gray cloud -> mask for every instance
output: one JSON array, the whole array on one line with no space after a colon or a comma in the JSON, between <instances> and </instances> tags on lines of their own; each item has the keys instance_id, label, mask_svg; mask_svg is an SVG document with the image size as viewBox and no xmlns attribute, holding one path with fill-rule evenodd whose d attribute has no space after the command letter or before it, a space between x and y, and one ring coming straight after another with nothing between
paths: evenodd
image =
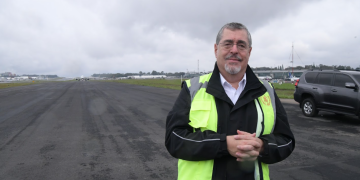
<instances>
[{"instance_id":1,"label":"gray cloud","mask_svg":"<svg viewBox=\"0 0 360 180\"><path fill-rule=\"evenodd\" d=\"M148 72L153 70L169 72L197 70L197 60L200 60L200 70L212 70L215 61L213 46L217 32L225 23L234 21L244 23L251 32L254 40L254 47L250 62L250 66L270 66L289 65L289 55L291 51L291 45L294 41L296 51L301 58L296 60L294 65L302 65L315 63L332 65L341 64L355 67L359 65L355 59L359 56L358 48L360 27L354 22L359 15L357 1L348 1L344 2L311 0L305 1L279 1L275 2L264 0L254 2L249 0L243 1L191 1L187 0L179 1L152 0L123 1L111 0L107 1L91 0L46 1L34 0L30 2L23 0L2 0L0 8L0 72L9 71L20 74L28 73L47 74L57 74L61 76L78 76L82 74L88 76L94 73L103 73Z\"/></svg>"}]
</instances>

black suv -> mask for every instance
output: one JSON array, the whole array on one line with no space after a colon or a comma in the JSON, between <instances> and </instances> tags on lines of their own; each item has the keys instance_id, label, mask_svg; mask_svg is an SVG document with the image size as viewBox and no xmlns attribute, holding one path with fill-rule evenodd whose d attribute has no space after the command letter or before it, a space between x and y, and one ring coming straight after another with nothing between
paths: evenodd
<instances>
[{"instance_id":1,"label":"black suv","mask_svg":"<svg viewBox=\"0 0 360 180\"><path fill-rule=\"evenodd\" d=\"M295 84L294 100L300 103L300 107L304 115L309 117L316 116L319 110L333 112L337 114L343 114L356 115L360 117L360 71L350 71L328 70L310 70L304 72Z\"/></svg>"}]
</instances>

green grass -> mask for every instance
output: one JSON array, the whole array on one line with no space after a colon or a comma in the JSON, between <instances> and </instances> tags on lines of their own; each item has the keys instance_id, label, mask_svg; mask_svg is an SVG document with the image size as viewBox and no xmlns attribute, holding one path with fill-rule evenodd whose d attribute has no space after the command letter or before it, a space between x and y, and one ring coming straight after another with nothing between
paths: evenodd
<instances>
[{"instance_id":1,"label":"green grass","mask_svg":"<svg viewBox=\"0 0 360 180\"><path fill-rule=\"evenodd\" d=\"M7 88L15 87L20 86L24 86L36 84L54 82L66 82L64 81L59 81L49 80L51 81L45 80L47 81L43 80L35 80L31 81L25 81L27 82L21 81L13 81L5 83L0 83L0 89Z\"/></svg>"},{"instance_id":2,"label":"green grass","mask_svg":"<svg viewBox=\"0 0 360 180\"><path fill-rule=\"evenodd\" d=\"M132 84L146 86L158 87L163 88L173 89L180 90L181 88L181 80L179 79L125 79L123 80L110 80L107 82L114 82ZM288 83L279 84L277 83L273 83L273 85L279 98L293 99L293 95L295 88L294 84Z\"/></svg>"},{"instance_id":3,"label":"green grass","mask_svg":"<svg viewBox=\"0 0 360 180\"><path fill-rule=\"evenodd\" d=\"M149 86L163 88L180 90L181 88L181 80L179 79L126 79L122 80L107 80L107 82L114 82L132 84L145 86ZM288 83L279 84L277 83L273 83L273 85L279 98L293 99L293 95L295 88L294 84ZM32 84L43 83L43 81L36 81L32 82L20 82L4 83L0 83L0 89L5 88L7 88L19 86L31 85Z\"/></svg>"},{"instance_id":4,"label":"green grass","mask_svg":"<svg viewBox=\"0 0 360 180\"><path fill-rule=\"evenodd\" d=\"M281 85L277 83L273 83L273 85L279 98L289 99L293 99L293 95L295 90L295 88L294 84L288 83L282 83Z\"/></svg>"},{"instance_id":5,"label":"green grass","mask_svg":"<svg viewBox=\"0 0 360 180\"><path fill-rule=\"evenodd\" d=\"M4 83L0 83L0 89L15 87L19 86L23 86L35 84L40 83L37 81L33 81L35 82L18 82Z\"/></svg>"},{"instance_id":6,"label":"green grass","mask_svg":"<svg viewBox=\"0 0 360 180\"><path fill-rule=\"evenodd\" d=\"M295 90L295 88L294 84L288 83L284 83L280 84L276 83L273 83L274 88L277 90L277 89L288 90Z\"/></svg>"},{"instance_id":7,"label":"green grass","mask_svg":"<svg viewBox=\"0 0 360 180\"><path fill-rule=\"evenodd\" d=\"M286 99L293 99L294 90L288 90L278 89L277 91L276 89L276 94L277 94L279 98Z\"/></svg>"},{"instance_id":8,"label":"green grass","mask_svg":"<svg viewBox=\"0 0 360 180\"><path fill-rule=\"evenodd\" d=\"M158 87L163 88L173 89L180 90L181 88L181 83L182 83L180 79L125 79L121 80L110 80L107 82L115 82L131 84L146 86Z\"/></svg>"}]
</instances>

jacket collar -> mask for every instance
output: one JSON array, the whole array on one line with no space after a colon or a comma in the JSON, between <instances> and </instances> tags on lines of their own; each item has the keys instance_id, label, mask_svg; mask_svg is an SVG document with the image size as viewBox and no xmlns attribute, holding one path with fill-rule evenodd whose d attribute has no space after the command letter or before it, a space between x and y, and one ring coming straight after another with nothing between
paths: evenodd
<instances>
[{"instance_id":1,"label":"jacket collar","mask_svg":"<svg viewBox=\"0 0 360 180\"><path fill-rule=\"evenodd\" d=\"M245 87L234 107L233 110L237 109L259 97L265 93L266 89L259 80L253 72L249 65L248 64L246 71L247 82ZM221 83L219 72L220 73L216 62L214 68L213 73L209 81L208 86L206 90L206 92L232 105L233 105L232 101L230 99L225 92L225 91Z\"/></svg>"}]
</instances>

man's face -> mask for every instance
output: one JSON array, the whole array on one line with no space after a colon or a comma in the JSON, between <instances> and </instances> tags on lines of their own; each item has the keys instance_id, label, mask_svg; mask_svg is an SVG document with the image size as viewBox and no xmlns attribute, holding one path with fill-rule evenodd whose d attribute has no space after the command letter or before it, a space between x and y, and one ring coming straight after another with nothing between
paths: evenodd
<instances>
[{"instance_id":1,"label":"man's face","mask_svg":"<svg viewBox=\"0 0 360 180\"><path fill-rule=\"evenodd\" d=\"M222 36L222 38L219 43L214 45L216 60L217 58L217 64L221 73L238 74L241 72L241 75L245 73L251 52L252 48L249 48L248 36L247 35L246 30L237 30L233 31L228 29L224 29Z\"/></svg>"}]
</instances>

